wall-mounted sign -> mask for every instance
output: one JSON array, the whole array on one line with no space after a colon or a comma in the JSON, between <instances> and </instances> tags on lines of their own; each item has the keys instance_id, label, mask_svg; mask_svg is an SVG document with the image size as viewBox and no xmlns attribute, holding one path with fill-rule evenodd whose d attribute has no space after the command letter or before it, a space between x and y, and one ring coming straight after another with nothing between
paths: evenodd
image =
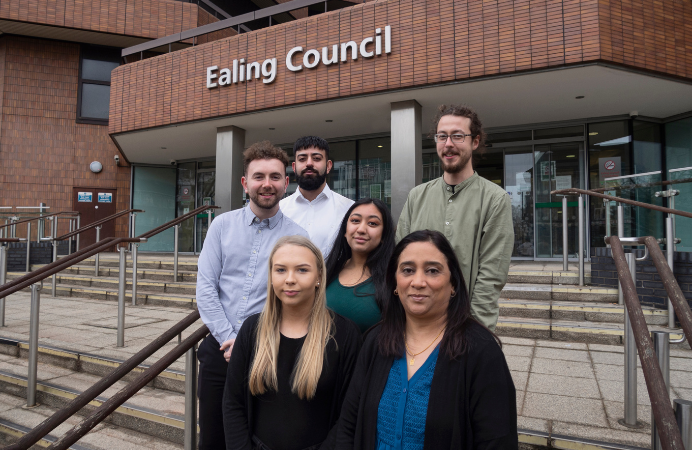
<instances>
[{"instance_id":1,"label":"wall-mounted sign","mask_svg":"<svg viewBox=\"0 0 692 450\"><path fill-rule=\"evenodd\" d=\"M78 192L78 202L92 202L93 193L91 192Z\"/></svg>"},{"instance_id":2,"label":"wall-mounted sign","mask_svg":"<svg viewBox=\"0 0 692 450\"><path fill-rule=\"evenodd\" d=\"M321 52L316 49L304 50L302 46L298 46L289 50L285 59L286 68L294 73L300 71L304 68L311 69L315 68L321 63L326 66L350 60L357 60L359 56L369 58L391 53L391 26L384 26L384 37L381 28L376 28L374 36L364 38L360 43L350 41L322 48ZM206 72L206 88L211 89L221 86L247 82L261 79L264 84L272 83L275 79L277 74L277 58L269 58L261 62L246 62L244 58L233 60L231 68L220 68L216 65L207 67Z\"/></svg>"},{"instance_id":3,"label":"wall-mounted sign","mask_svg":"<svg viewBox=\"0 0 692 450\"><path fill-rule=\"evenodd\" d=\"M112 193L98 193L98 202L101 203L112 203Z\"/></svg>"}]
</instances>

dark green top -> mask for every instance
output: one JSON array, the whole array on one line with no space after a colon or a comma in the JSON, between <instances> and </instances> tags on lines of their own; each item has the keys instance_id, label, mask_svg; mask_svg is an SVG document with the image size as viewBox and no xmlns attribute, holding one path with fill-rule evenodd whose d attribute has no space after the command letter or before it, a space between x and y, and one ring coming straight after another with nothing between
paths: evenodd
<instances>
[{"instance_id":1,"label":"dark green top","mask_svg":"<svg viewBox=\"0 0 692 450\"><path fill-rule=\"evenodd\" d=\"M381 320L381 313L375 299L375 287L372 278L369 278L363 282L355 286L346 287L341 284L337 277L333 282L329 284L326 291L327 301L327 306L337 313L355 322L360 329L362 333Z\"/></svg>"}]
</instances>

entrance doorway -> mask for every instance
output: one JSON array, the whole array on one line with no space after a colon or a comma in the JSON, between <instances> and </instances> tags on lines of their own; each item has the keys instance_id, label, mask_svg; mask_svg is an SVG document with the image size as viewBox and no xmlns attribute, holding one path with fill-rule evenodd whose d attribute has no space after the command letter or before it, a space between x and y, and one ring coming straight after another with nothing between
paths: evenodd
<instances>
[{"instance_id":1,"label":"entrance doorway","mask_svg":"<svg viewBox=\"0 0 692 450\"><path fill-rule=\"evenodd\" d=\"M572 188L579 188L584 189L584 148L581 142L547 144L534 146L535 174L535 227L536 245L535 254L536 258L557 258L563 256L563 235L562 196L553 195L550 191ZM576 257L578 244L578 196L567 196L568 206L568 254Z\"/></svg>"},{"instance_id":2,"label":"entrance doorway","mask_svg":"<svg viewBox=\"0 0 692 450\"><path fill-rule=\"evenodd\" d=\"M73 187L73 211L80 212L80 227L84 226L105 218L116 213L116 197L117 191L112 189ZM92 228L80 234L80 246L83 248L96 242L96 236L95 229ZM115 236L115 224L113 220L103 224L100 233L100 239Z\"/></svg>"}]
</instances>

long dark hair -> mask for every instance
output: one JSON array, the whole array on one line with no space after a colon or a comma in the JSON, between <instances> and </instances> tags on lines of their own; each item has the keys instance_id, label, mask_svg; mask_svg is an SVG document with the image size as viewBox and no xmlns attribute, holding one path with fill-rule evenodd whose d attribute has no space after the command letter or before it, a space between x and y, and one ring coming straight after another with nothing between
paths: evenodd
<instances>
[{"instance_id":1,"label":"long dark hair","mask_svg":"<svg viewBox=\"0 0 692 450\"><path fill-rule=\"evenodd\" d=\"M385 302L381 329L378 337L379 351L385 356L401 357L404 353L404 341L406 318L404 309L398 296L393 293L397 286L396 281L396 276L400 255L409 244L416 242L430 242L445 256L451 276L451 282L455 295L450 298L447 313L447 324L445 333L440 345L440 351L445 352L450 359L456 359L467 351L469 344L469 336L466 332L470 325L477 324L483 326L471 316L470 307L470 302L465 281L462 274L459 262L450 244L443 234L437 231L422 230L413 232L401 240L396 246L390 259L386 274L386 281L388 293Z\"/></svg>"},{"instance_id":2,"label":"long dark hair","mask_svg":"<svg viewBox=\"0 0 692 450\"><path fill-rule=\"evenodd\" d=\"M352 256L352 251L345 237L348 220L354 209L362 205L373 204L377 207L382 217L383 228L381 241L378 247L371 251L366 260L365 265L369 270L375 287L375 298L378 306L383 312L385 302L389 295L385 279L389 259L394 247L394 238L395 232L393 219L389 210L385 203L378 199L363 198L356 201L348 210L343 219L334 244L326 262L328 284L336 279L346 263Z\"/></svg>"}]
</instances>

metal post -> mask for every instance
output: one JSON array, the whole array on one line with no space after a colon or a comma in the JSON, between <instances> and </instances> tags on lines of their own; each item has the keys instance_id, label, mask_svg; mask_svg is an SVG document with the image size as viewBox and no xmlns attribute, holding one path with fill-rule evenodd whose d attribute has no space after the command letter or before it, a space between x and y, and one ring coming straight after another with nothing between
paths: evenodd
<instances>
[{"instance_id":1,"label":"metal post","mask_svg":"<svg viewBox=\"0 0 692 450\"><path fill-rule=\"evenodd\" d=\"M185 373L185 417L184 440L184 446L185 450L193 450L197 448L197 355L197 345L195 344L186 352Z\"/></svg>"},{"instance_id":2,"label":"metal post","mask_svg":"<svg viewBox=\"0 0 692 450\"><path fill-rule=\"evenodd\" d=\"M626 305L624 311L625 332L624 353L624 420L622 425L633 427L638 426L637 419L637 350L633 331L628 313ZM634 282L636 287L636 265L635 254L629 253L625 255Z\"/></svg>"},{"instance_id":3,"label":"metal post","mask_svg":"<svg viewBox=\"0 0 692 450\"><path fill-rule=\"evenodd\" d=\"M618 202L617 207L617 235L620 239L624 237L624 217L623 204ZM624 300L622 288L620 283L618 280L618 305L624 305Z\"/></svg>"},{"instance_id":4,"label":"metal post","mask_svg":"<svg viewBox=\"0 0 692 450\"><path fill-rule=\"evenodd\" d=\"M136 306L137 302L137 267L138 251L139 243L133 243L132 248L132 267L133 271L132 278L132 306Z\"/></svg>"},{"instance_id":5,"label":"metal post","mask_svg":"<svg viewBox=\"0 0 692 450\"><path fill-rule=\"evenodd\" d=\"M72 251L72 245L73 239L72 235L69 239L68 237L68 255L71 255ZM69 225L69 227L68 229L70 234L73 230L74 220L70 218L68 221Z\"/></svg>"},{"instance_id":6,"label":"metal post","mask_svg":"<svg viewBox=\"0 0 692 450\"><path fill-rule=\"evenodd\" d=\"M666 388L670 388L669 377L670 352L669 333L665 332L657 332L655 331L651 333L653 345L663 377ZM651 418L651 446L652 450L663 450L660 442L660 438L654 420L653 410L652 409Z\"/></svg>"},{"instance_id":7,"label":"metal post","mask_svg":"<svg viewBox=\"0 0 692 450\"><path fill-rule=\"evenodd\" d=\"M26 253L26 265L25 270L27 273L30 272L30 255L31 233L31 222L27 222L27 235L26 242L27 246Z\"/></svg>"},{"instance_id":8,"label":"metal post","mask_svg":"<svg viewBox=\"0 0 692 450\"><path fill-rule=\"evenodd\" d=\"M563 240L563 270L568 272L568 216L568 207L567 196L563 196L562 201L562 208Z\"/></svg>"},{"instance_id":9,"label":"metal post","mask_svg":"<svg viewBox=\"0 0 692 450\"><path fill-rule=\"evenodd\" d=\"M675 415L678 427L681 433L683 445L686 450L692 450L692 401L690 401L679 399L674 399L674 405Z\"/></svg>"},{"instance_id":10,"label":"metal post","mask_svg":"<svg viewBox=\"0 0 692 450\"><path fill-rule=\"evenodd\" d=\"M42 241L40 240L45 237L45 219L43 219L44 208L47 207L45 203L41 202L39 205L39 214L41 218L38 223L37 238L37 242L38 242Z\"/></svg>"},{"instance_id":11,"label":"metal post","mask_svg":"<svg viewBox=\"0 0 692 450\"><path fill-rule=\"evenodd\" d=\"M673 231L672 223L672 219L669 214L666 220L666 237L667 259L668 264L672 272L674 268L674 259L675 237ZM668 328L675 328L675 312L672 303L668 297L667 307L668 309Z\"/></svg>"},{"instance_id":12,"label":"metal post","mask_svg":"<svg viewBox=\"0 0 692 450\"><path fill-rule=\"evenodd\" d=\"M119 247L119 278L118 301L117 337L117 347L124 347L124 336L125 314L125 300L126 278L126 248L122 247Z\"/></svg>"},{"instance_id":13,"label":"metal post","mask_svg":"<svg viewBox=\"0 0 692 450\"><path fill-rule=\"evenodd\" d=\"M211 225L212 221L212 209L208 209L210 210L207 210L208 220L208 230Z\"/></svg>"},{"instance_id":14,"label":"metal post","mask_svg":"<svg viewBox=\"0 0 692 450\"><path fill-rule=\"evenodd\" d=\"M584 287L584 202L583 195L579 195L578 200L578 238L579 276L579 285Z\"/></svg>"},{"instance_id":15,"label":"metal post","mask_svg":"<svg viewBox=\"0 0 692 450\"><path fill-rule=\"evenodd\" d=\"M40 292L41 286L38 284L32 284L31 289L30 326L29 358L28 363L27 405L29 407L36 406L37 369L38 359L38 338L39 320Z\"/></svg>"},{"instance_id":16,"label":"metal post","mask_svg":"<svg viewBox=\"0 0 692 450\"><path fill-rule=\"evenodd\" d=\"M76 237L76 251L79 251L80 247L80 234L77 234ZM76 225L75 230L78 230L80 227L80 223L81 215L78 215L76 219Z\"/></svg>"},{"instance_id":17,"label":"metal post","mask_svg":"<svg viewBox=\"0 0 692 450\"><path fill-rule=\"evenodd\" d=\"M7 265L7 248L5 245L0 243L0 287L6 283ZM5 326L5 297L0 298L0 328Z\"/></svg>"},{"instance_id":18,"label":"metal post","mask_svg":"<svg viewBox=\"0 0 692 450\"><path fill-rule=\"evenodd\" d=\"M605 236L608 237L611 235L611 223L610 208L611 204L610 200L603 199L605 200L603 200L605 211L605 219L606 223ZM610 244L606 244L606 248L610 248Z\"/></svg>"},{"instance_id":19,"label":"metal post","mask_svg":"<svg viewBox=\"0 0 692 450\"><path fill-rule=\"evenodd\" d=\"M99 276L100 268L100 253L96 253L95 256L95 276L97 277ZM96 243L100 242L100 234L101 226L97 226L96 228L95 226L96 234Z\"/></svg>"},{"instance_id":20,"label":"metal post","mask_svg":"<svg viewBox=\"0 0 692 450\"><path fill-rule=\"evenodd\" d=\"M58 245L57 237L58 221L58 216L53 216L52 219L53 220L52 227L53 249L53 256L52 260L53 262L57 261ZM51 281L51 293L52 297L56 297L57 293L57 275L53 273Z\"/></svg>"},{"instance_id":21,"label":"metal post","mask_svg":"<svg viewBox=\"0 0 692 450\"><path fill-rule=\"evenodd\" d=\"M177 283L178 281L178 263L179 241L179 232L180 224L173 226L174 230L174 259L173 263L174 279L173 281Z\"/></svg>"}]
</instances>

